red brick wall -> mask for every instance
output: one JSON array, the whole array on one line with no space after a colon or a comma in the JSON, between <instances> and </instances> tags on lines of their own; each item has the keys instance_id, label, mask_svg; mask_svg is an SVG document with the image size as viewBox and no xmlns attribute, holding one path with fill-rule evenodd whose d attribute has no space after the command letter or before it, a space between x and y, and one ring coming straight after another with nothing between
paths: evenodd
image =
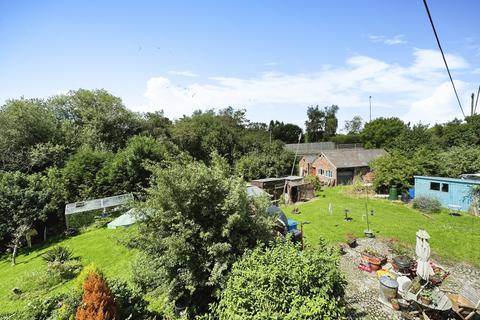
<instances>
[{"instance_id":1,"label":"red brick wall","mask_svg":"<svg viewBox=\"0 0 480 320\"><path fill-rule=\"evenodd\" d=\"M310 164L306 161L303 159L301 159L299 163L299 175L302 176L311 175L315 175L315 168Z\"/></svg>"},{"instance_id":2,"label":"red brick wall","mask_svg":"<svg viewBox=\"0 0 480 320\"><path fill-rule=\"evenodd\" d=\"M320 181L328 185L336 185L337 177L337 172L335 167L322 155L314 161L312 165L316 170L315 175L319 177ZM326 174L327 171L331 171L332 174L330 178ZM323 168L323 175L318 171Z\"/></svg>"}]
</instances>

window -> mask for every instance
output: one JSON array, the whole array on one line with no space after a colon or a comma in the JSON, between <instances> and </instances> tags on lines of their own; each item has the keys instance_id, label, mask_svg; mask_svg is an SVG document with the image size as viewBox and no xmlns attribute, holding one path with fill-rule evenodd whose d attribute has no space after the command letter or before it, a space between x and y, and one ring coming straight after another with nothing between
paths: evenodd
<instances>
[{"instance_id":1,"label":"window","mask_svg":"<svg viewBox=\"0 0 480 320\"><path fill-rule=\"evenodd\" d=\"M442 187L441 191L444 192L448 192L449 190L449 184L443 183L442 182Z\"/></svg>"},{"instance_id":2,"label":"window","mask_svg":"<svg viewBox=\"0 0 480 320\"><path fill-rule=\"evenodd\" d=\"M435 182L431 182L430 185L430 190L432 190L439 191L440 189L440 183Z\"/></svg>"},{"instance_id":3,"label":"window","mask_svg":"<svg viewBox=\"0 0 480 320\"><path fill-rule=\"evenodd\" d=\"M324 170L322 169L318 169L317 171L317 175L321 176L324 175Z\"/></svg>"}]
</instances>

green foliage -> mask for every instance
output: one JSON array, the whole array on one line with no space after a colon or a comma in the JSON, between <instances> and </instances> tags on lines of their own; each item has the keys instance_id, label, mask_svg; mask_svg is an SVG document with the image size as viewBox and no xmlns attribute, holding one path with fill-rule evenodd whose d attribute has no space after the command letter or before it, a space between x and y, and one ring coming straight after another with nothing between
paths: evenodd
<instances>
[{"instance_id":1,"label":"green foliage","mask_svg":"<svg viewBox=\"0 0 480 320\"><path fill-rule=\"evenodd\" d=\"M464 146L457 146L453 147L447 151L439 154L438 160L442 176L458 178L461 174L468 173L473 173L480 172L480 147Z\"/></svg>"},{"instance_id":2,"label":"green foliage","mask_svg":"<svg viewBox=\"0 0 480 320\"><path fill-rule=\"evenodd\" d=\"M35 298L29 305L22 310L13 314L12 317L6 319L25 320L73 320L74 318L76 309L81 301L81 294L64 293L48 297Z\"/></svg>"},{"instance_id":3,"label":"green foliage","mask_svg":"<svg viewBox=\"0 0 480 320\"><path fill-rule=\"evenodd\" d=\"M279 140L285 143L298 143L299 135L303 133L303 131L298 125L288 123L284 124L283 122L275 121L271 120L268 129L271 132L272 140Z\"/></svg>"},{"instance_id":4,"label":"green foliage","mask_svg":"<svg viewBox=\"0 0 480 320\"><path fill-rule=\"evenodd\" d=\"M214 312L215 318L223 319L339 319L345 316L344 301L344 287L346 283L339 267L339 257L337 249L327 246L322 241L317 248L310 248L300 253L295 245L287 241L278 243L271 248L258 247L234 265L226 287L222 294L220 301Z\"/></svg>"},{"instance_id":5,"label":"green foliage","mask_svg":"<svg viewBox=\"0 0 480 320\"><path fill-rule=\"evenodd\" d=\"M317 192L321 191L322 189L322 184L318 176L314 176L308 175L309 176L305 176L304 179L305 182L310 183L314 186L314 190Z\"/></svg>"},{"instance_id":6,"label":"green foliage","mask_svg":"<svg viewBox=\"0 0 480 320\"><path fill-rule=\"evenodd\" d=\"M30 170L29 152L37 143L46 143L52 140L57 134L56 130L57 122L53 115L43 101L35 99L26 99L23 98L15 100L8 100L5 105L0 107L0 171L5 170L19 170L25 172Z\"/></svg>"},{"instance_id":7,"label":"green foliage","mask_svg":"<svg viewBox=\"0 0 480 320\"><path fill-rule=\"evenodd\" d=\"M377 118L365 124L365 126L361 134L363 143L365 148L387 148L392 146L394 140L406 130L407 128L403 121L398 118L393 117L391 118L382 118Z\"/></svg>"},{"instance_id":8,"label":"green foliage","mask_svg":"<svg viewBox=\"0 0 480 320\"><path fill-rule=\"evenodd\" d=\"M116 279L107 279L108 287L113 295L118 309L117 316L118 314L119 319L136 319L140 320L145 319L152 319L153 315L148 311L148 306L147 302L143 299L143 295L139 292L130 288L128 284L125 281Z\"/></svg>"},{"instance_id":9,"label":"green foliage","mask_svg":"<svg viewBox=\"0 0 480 320\"><path fill-rule=\"evenodd\" d=\"M49 263L56 262L63 263L73 258L73 253L69 248L62 246L57 246L47 251L43 256L43 259L47 262L51 262Z\"/></svg>"},{"instance_id":10,"label":"green foliage","mask_svg":"<svg viewBox=\"0 0 480 320\"><path fill-rule=\"evenodd\" d=\"M254 200L247 196L245 183L240 179L231 176L226 161L214 155L210 166L181 157L164 168L154 168L154 183L147 195L145 217L139 225L139 249L145 252L151 259L143 260L157 270L157 276L153 283L164 283L171 302L181 298L195 302L190 311L194 314L199 314L205 311L209 303L218 297L225 283L231 265L242 255L245 250L270 239L273 235L271 228L272 222L266 211L268 204L264 199Z\"/></svg>"},{"instance_id":11,"label":"green foliage","mask_svg":"<svg viewBox=\"0 0 480 320\"><path fill-rule=\"evenodd\" d=\"M290 175L292 165L294 156L291 152L285 150L280 142L276 141L271 144L267 144L263 145L261 151L255 152L251 152L241 157L235 164L235 171L237 175L244 177L245 180L249 181L255 179L270 177L278 177Z\"/></svg>"},{"instance_id":12,"label":"green foliage","mask_svg":"<svg viewBox=\"0 0 480 320\"><path fill-rule=\"evenodd\" d=\"M95 263L90 263L89 265L85 266L75 280L75 283L74 288L77 292L81 293L82 291L82 287L84 283L91 274L95 274L100 276L103 277L103 273L101 271Z\"/></svg>"},{"instance_id":13,"label":"green foliage","mask_svg":"<svg viewBox=\"0 0 480 320\"><path fill-rule=\"evenodd\" d=\"M425 213L437 213L441 211L441 204L439 200L435 198L423 197L422 196L414 198L413 203L413 208L417 209Z\"/></svg>"},{"instance_id":14,"label":"green foliage","mask_svg":"<svg viewBox=\"0 0 480 320\"><path fill-rule=\"evenodd\" d=\"M335 143L336 144L351 144L362 143L362 140L360 134L338 134L335 136L330 138L330 141Z\"/></svg>"},{"instance_id":15,"label":"green foliage","mask_svg":"<svg viewBox=\"0 0 480 320\"><path fill-rule=\"evenodd\" d=\"M306 130L306 138L307 142L328 141L332 137L336 135L338 124L338 120L336 114L339 110L338 106L334 105L328 107L324 107L322 111L318 105L314 107L310 106L307 110L307 121L305 122Z\"/></svg>"},{"instance_id":16,"label":"green foliage","mask_svg":"<svg viewBox=\"0 0 480 320\"><path fill-rule=\"evenodd\" d=\"M350 135L352 135L359 134L362 130L363 125L362 121L363 121L361 117L359 116L355 116L351 119L353 120L345 121L345 123L344 130Z\"/></svg>"}]
</instances>

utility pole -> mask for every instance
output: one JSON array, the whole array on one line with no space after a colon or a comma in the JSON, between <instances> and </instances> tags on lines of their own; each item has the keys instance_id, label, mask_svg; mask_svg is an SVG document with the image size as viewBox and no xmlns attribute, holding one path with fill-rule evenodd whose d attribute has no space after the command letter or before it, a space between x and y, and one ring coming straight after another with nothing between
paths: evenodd
<instances>
[{"instance_id":1,"label":"utility pole","mask_svg":"<svg viewBox=\"0 0 480 320\"><path fill-rule=\"evenodd\" d=\"M473 116L475 111L474 108L474 98L475 96L473 92L471 95L471 116Z\"/></svg>"},{"instance_id":2,"label":"utility pole","mask_svg":"<svg viewBox=\"0 0 480 320\"><path fill-rule=\"evenodd\" d=\"M371 110L371 98L373 97L369 96L369 119L370 123L372 121Z\"/></svg>"}]
</instances>

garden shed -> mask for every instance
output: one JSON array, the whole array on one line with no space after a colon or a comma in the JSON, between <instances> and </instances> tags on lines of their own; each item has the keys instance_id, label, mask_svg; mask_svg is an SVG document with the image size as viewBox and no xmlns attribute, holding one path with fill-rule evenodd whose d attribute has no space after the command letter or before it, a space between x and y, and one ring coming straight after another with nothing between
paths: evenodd
<instances>
[{"instance_id":1,"label":"garden shed","mask_svg":"<svg viewBox=\"0 0 480 320\"><path fill-rule=\"evenodd\" d=\"M415 176L415 197L426 197L438 199L443 207L457 207L464 211L469 211L472 202L472 198L470 194L473 187L480 186L480 180L460 179L441 177L419 176Z\"/></svg>"}]
</instances>

